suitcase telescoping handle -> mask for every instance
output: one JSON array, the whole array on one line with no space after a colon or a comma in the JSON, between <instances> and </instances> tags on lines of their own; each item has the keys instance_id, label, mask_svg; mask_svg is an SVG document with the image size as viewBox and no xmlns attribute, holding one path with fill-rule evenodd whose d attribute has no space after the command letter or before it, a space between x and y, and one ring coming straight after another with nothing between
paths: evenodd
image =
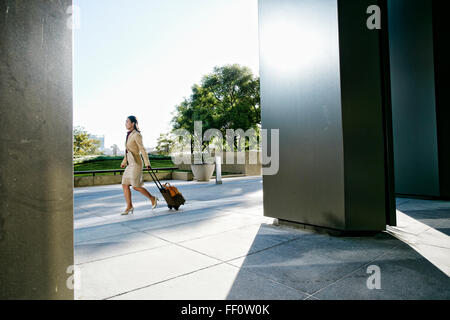
<instances>
[{"instance_id":1,"label":"suitcase telescoping handle","mask_svg":"<svg viewBox=\"0 0 450 320\"><path fill-rule=\"evenodd\" d=\"M152 178L155 183L157 187L160 191L165 189L162 185L156 174L152 168L150 164L149 163L149 168L148 172Z\"/></svg>"}]
</instances>

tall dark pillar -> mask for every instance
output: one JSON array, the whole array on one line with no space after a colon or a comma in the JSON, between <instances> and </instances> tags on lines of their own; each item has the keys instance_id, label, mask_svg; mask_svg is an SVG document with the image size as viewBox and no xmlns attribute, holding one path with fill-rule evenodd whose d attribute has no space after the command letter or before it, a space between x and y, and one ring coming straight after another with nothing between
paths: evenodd
<instances>
[{"instance_id":1,"label":"tall dark pillar","mask_svg":"<svg viewBox=\"0 0 450 320\"><path fill-rule=\"evenodd\" d=\"M396 190L399 195L444 198L450 199L450 130L448 125L450 118L449 106L450 101L447 84L450 75L448 57L450 53L447 37L448 31L445 2L434 0L388 0L388 6L392 93L392 100Z\"/></svg>"},{"instance_id":2,"label":"tall dark pillar","mask_svg":"<svg viewBox=\"0 0 450 320\"><path fill-rule=\"evenodd\" d=\"M438 0L433 0L433 24L434 62L435 82L436 104L437 134L438 144L439 173L440 189L440 198L450 199L450 108L450 91L448 87L448 83L450 78L450 46L448 36L450 33L450 27L448 23L448 19L447 2Z\"/></svg>"},{"instance_id":3,"label":"tall dark pillar","mask_svg":"<svg viewBox=\"0 0 450 320\"><path fill-rule=\"evenodd\" d=\"M0 164L0 299L73 299L73 292L70 288L70 267L73 263L73 177L72 154L72 32L69 26L67 10L72 0L51 1L41 0L24 1L14 0L0 0L0 111L1 115Z\"/></svg>"},{"instance_id":4,"label":"tall dark pillar","mask_svg":"<svg viewBox=\"0 0 450 320\"><path fill-rule=\"evenodd\" d=\"M266 216L274 217L282 221L352 232L385 230L386 224L395 225L395 206L389 193L389 174L392 170L392 163L388 162L385 111L383 63L381 58L382 38L379 30L369 30L366 23L369 16L365 11L375 2L370 0L355 1L317 0L259 0L260 60L262 123L263 129L280 129L280 168L278 174L263 176L264 210Z\"/></svg>"},{"instance_id":5,"label":"tall dark pillar","mask_svg":"<svg viewBox=\"0 0 450 320\"><path fill-rule=\"evenodd\" d=\"M389 0L388 4L392 98L392 107L396 190L397 194L440 197L437 124L436 113L435 82L433 48L432 5L431 0Z\"/></svg>"}]
</instances>

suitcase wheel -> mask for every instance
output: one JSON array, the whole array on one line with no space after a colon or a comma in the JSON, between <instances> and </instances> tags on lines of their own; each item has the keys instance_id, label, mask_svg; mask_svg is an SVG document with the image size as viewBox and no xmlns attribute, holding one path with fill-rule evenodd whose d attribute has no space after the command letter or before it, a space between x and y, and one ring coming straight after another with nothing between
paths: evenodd
<instances>
[{"instance_id":1,"label":"suitcase wheel","mask_svg":"<svg viewBox=\"0 0 450 320\"><path fill-rule=\"evenodd\" d=\"M170 205L167 206L169 207L167 208L172 209L172 206Z\"/></svg>"},{"instance_id":2,"label":"suitcase wheel","mask_svg":"<svg viewBox=\"0 0 450 320\"><path fill-rule=\"evenodd\" d=\"M174 209L178 211L179 207L180 206L174 206Z\"/></svg>"}]
</instances>

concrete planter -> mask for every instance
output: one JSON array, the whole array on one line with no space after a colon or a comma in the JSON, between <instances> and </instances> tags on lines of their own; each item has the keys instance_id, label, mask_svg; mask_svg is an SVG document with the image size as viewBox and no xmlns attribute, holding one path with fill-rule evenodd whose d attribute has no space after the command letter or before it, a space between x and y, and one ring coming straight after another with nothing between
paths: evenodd
<instances>
[{"instance_id":1,"label":"concrete planter","mask_svg":"<svg viewBox=\"0 0 450 320\"><path fill-rule=\"evenodd\" d=\"M192 172L173 172L172 177L173 180L178 180L191 181L193 180L193 176Z\"/></svg>"},{"instance_id":2,"label":"concrete planter","mask_svg":"<svg viewBox=\"0 0 450 320\"><path fill-rule=\"evenodd\" d=\"M191 164L191 169L194 176L195 180L200 181L209 181L211 178L215 168L215 164Z\"/></svg>"},{"instance_id":3,"label":"concrete planter","mask_svg":"<svg viewBox=\"0 0 450 320\"><path fill-rule=\"evenodd\" d=\"M222 172L225 172L235 174L243 174L247 176L260 176L262 173L262 165L260 159L261 153L257 151L247 151L245 154L245 163L239 163L238 158L236 152L223 152L222 157ZM191 158L191 163L187 164L183 163L176 166L181 170L192 170L191 165L194 161L194 154Z\"/></svg>"},{"instance_id":4,"label":"concrete planter","mask_svg":"<svg viewBox=\"0 0 450 320\"><path fill-rule=\"evenodd\" d=\"M122 180L122 175L116 174L118 175L109 175L87 176L74 176L74 187L85 187L90 186L105 185L120 184ZM157 175L158 179L163 180L172 180L172 172L159 172L155 175ZM153 180L148 173L144 173L143 176L145 182L152 182Z\"/></svg>"}]
</instances>

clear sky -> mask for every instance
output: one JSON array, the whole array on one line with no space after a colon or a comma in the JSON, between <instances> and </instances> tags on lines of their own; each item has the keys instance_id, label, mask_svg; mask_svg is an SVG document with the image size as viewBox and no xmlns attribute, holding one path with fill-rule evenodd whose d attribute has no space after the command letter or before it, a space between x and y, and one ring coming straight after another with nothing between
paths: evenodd
<instances>
[{"instance_id":1,"label":"clear sky","mask_svg":"<svg viewBox=\"0 0 450 320\"><path fill-rule=\"evenodd\" d=\"M138 118L146 147L155 147L159 134L170 131L170 121L176 105L191 94L191 85L200 82L202 75L212 72L214 67L236 63L249 67L256 76L259 72L257 0L74 0L74 4L79 7L79 25L74 31L74 126L83 126L91 134L105 134L105 148L117 144L123 151L126 132L124 125L127 116L134 115Z\"/></svg>"}]
</instances>

